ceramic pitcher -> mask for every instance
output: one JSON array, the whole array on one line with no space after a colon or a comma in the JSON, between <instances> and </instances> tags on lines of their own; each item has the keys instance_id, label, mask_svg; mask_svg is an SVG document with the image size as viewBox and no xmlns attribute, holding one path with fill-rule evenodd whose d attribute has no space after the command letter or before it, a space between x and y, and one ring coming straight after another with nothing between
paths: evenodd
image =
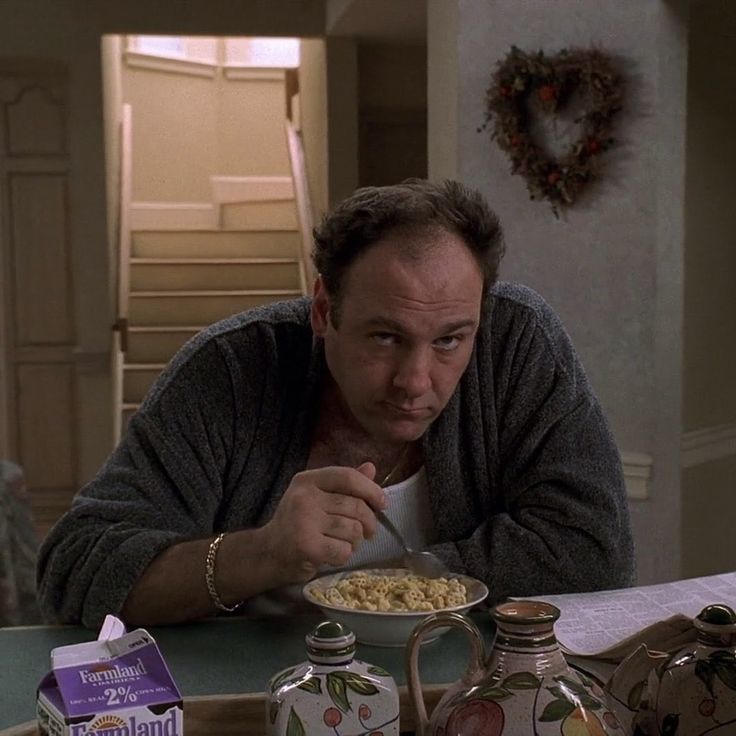
<instances>
[{"instance_id":1,"label":"ceramic pitcher","mask_svg":"<svg viewBox=\"0 0 736 736\"><path fill-rule=\"evenodd\" d=\"M410 696L416 712L418 736L558 736L622 736L623 732L615 714L608 708L602 689L586 677L568 667L554 633L554 622L559 618L559 610L551 604L535 601L518 601L499 604L490 612L498 628L490 656L486 659L483 639L477 627L470 619L456 613L438 613L427 618L413 631L407 646L407 679ZM463 676L444 693L431 716L427 717L419 678L418 659L422 638L434 628L448 626L459 628L468 636L471 646L470 662Z\"/></svg>"},{"instance_id":2,"label":"ceramic pitcher","mask_svg":"<svg viewBox=\"0 0 736 736\"><path fill-rule=\"evenodd\" d=\"M649 736L673 736L678 733L687 736L700 736L707 734L726 736L736 733L736 614L729 606L718 604L705 607L693 622L697 631L697 641L679 650L650 672L643 704L633 733Z\"/></svg>"}]
</instances>

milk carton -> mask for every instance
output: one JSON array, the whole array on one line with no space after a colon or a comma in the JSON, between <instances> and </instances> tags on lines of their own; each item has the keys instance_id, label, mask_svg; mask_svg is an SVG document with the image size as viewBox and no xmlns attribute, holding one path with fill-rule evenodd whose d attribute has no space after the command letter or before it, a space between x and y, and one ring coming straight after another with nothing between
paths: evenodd
<instances>
[{"instance_id":1,"label":"milk carton","mask_svg":"<svg viewBox=\"0 0 736 736\"><path fill-rule=\"evenodd\" d=\"M96 641L55 648L51 653L51 670L40 683L37 696L37 719L40 733L49 736L183 736L183 709L181 696L154 640L146 630L138 629L127 633L120 619L108 615Z\"/></svg>"}]
</instances>

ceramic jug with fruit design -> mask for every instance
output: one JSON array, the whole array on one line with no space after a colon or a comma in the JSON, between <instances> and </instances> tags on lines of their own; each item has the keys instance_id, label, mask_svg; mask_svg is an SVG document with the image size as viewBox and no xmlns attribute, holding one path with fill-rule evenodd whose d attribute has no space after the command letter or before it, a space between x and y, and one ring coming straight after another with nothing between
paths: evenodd
<instances>
[{"instance_id":1,"label":"ceramic jug with fruit design","mask_svg":"<svg viewBox=\"0 0 736 736\"><path fill-rule=\"evenodd\" d=\"M554 623L559 616L559 610L551 604L535 601L518 601L499 604L490 613L498 626L492 650L486 659L483 638L474 623L464 616L452 613L438 613L429 617L414 630L407 646L407 679L410 696L416 712L419 736L585 736L623 736L623 731L614 713L608 708L603 691L589 679L568 667L554 634ZM419 645L425 634L436 627L454 626L465 632L471 643L471 660L463 677L445 692L428 720L418 672Z\"/></svg>"},{"instance_id":2,"label":"ceramic jug with fruit design","mask_svg":"<svg viewBox=\"0 0 736 736\"><path fill-rule=\"evenodd\" d=\"M268 736L307 736L311 734L329 734L333 736L399 736L399 700L396 684L392 676L385 670L354 658L355 650L355 635L342 624L326 620L317 626L306 637L308 660L274 675L267 685L266 722Z\"/></svg>"}]
</instances>

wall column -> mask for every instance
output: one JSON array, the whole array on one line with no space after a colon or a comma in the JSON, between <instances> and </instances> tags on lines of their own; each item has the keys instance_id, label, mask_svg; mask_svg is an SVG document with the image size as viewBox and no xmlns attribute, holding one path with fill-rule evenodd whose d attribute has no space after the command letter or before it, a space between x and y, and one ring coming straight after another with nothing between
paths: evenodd
<instances>
[{"instance_id":1,"label":"wall column","mask_svg":"<svg viewBox=\"0 0 736 736\"><path fill-rule=\"evenodd\" d=\"M677 578L680 572L680 506L684 196L687 45L687 6L684 1L634 0L609 4L537 0L462 0L456 3L429 0L429 168L432 179L453 175L484 194L504 224L508 247L501 278L523 282L540 292L563 319L608 417L624 461L631 502L641 583ZM510 162L481 127L484 121L485 97L496 62L503 58L514 44L529 53L540 49L551 54L570 47L597 47L614 56L626 80L625 110L617 117L617 145L605 154L603 176L558 220L546 202L531 201L523 178L510 174Z\"/></svg>"}]
</instances>

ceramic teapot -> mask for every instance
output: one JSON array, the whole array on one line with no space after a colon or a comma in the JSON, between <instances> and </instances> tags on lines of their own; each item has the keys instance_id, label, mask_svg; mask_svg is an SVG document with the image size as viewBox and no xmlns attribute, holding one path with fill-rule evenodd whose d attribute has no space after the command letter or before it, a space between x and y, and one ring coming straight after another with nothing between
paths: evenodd
<instances>
[{"instance_id":1,"label":"ceramic teapot","mask_svg":"<svg viewBox=\"0 0 736 736\"><path fill-rule=\"evenodd\" d=\"M486 659L483 637L475 624L462 614L443 612L431 615L415 628L408 642L406 663L410 697L416 713L417 736L561 736L620 736L624 733L615 713L608 707L603 690L585 676L569 668L560 649L554 633L554 623L559 617L560 611L548 602L528 601L503 602L490 611L497 628L492 651ZM471 659L463 676L443 694L428 720L418 673L418 658L422 639L432 629L448 626L460 628L471 641Z\"/></svg>"},{"instance_id":2,"label":"ceramic teapot","mask_svg":"<svg viewBox=\"0 0 736 736\"><path fill-rule=\"evenodd\" d=\"M653 669L670 656L663 652L650 650L645 644L640 644L623 660L612 674L605 685L604 690L608 696L608 703L622 725L624 734L629 735L634 733L641 717L641 710L646 701L647 683L648 678Z\"/></svg>"},{"instance_id":3,"label":"ceramic teapot","mask_svg":"<svg viewBox=\"0 0 736 736\"><path fill-rule=\"evenodd\" d=\"M640 712L635 721L634 735L658 736L718 734L736 734L736 613L728 606L721 604L706 606L693 622L697 631L697 641L681 649L667 658L649 673L646 691Z\"/></svg>"}]
</instances>

